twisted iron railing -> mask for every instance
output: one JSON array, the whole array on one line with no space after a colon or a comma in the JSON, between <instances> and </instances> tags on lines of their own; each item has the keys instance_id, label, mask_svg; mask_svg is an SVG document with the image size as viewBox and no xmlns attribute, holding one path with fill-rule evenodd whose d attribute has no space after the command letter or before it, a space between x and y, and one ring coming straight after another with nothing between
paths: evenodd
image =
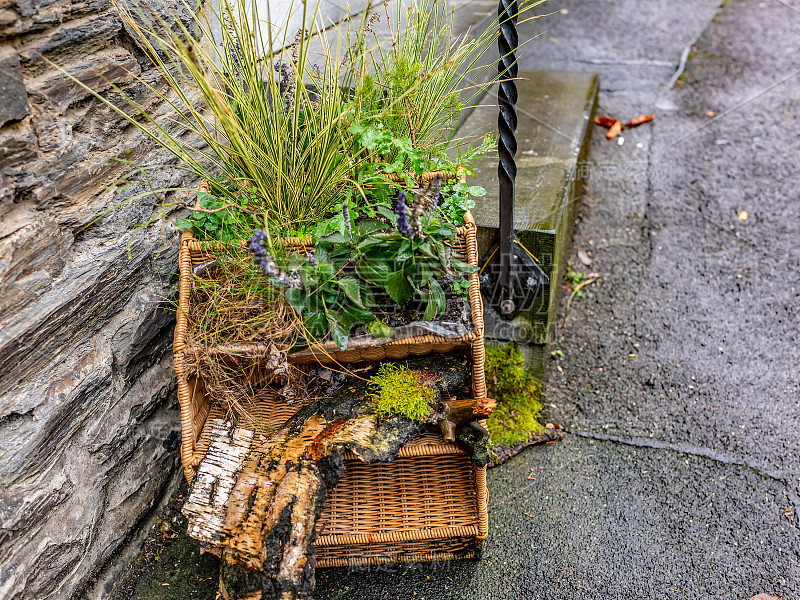
<instances>
[{"instance_id":1,"label":"twisted iron railing","mask_svg":"<svg viewBox=\"0 0 800 600\"><path fill-rule=\"evenodd\" d=\"M482 290L489 306L505 319L512 319L521 311L529 308L549 280L529 251L515 238L514 227L516 161L517 143L516 139L517 119L515 108L518 98L517 86L515 81L518 76L517 52L519 44L517 25L519 14L518 0L499 0L498 11L500 30L498 40L499 59L498 66L499 87L498 92L499 113L498 117L499 243L484 262L482 270Z\"/></svg>"},{"instance_id":2,"label":"twisted iron railing","mask_svg":"<svg viewBox=\"0 0 800 600\"><path fill-rule=\"evenodd\" d=\"M510 287L510 275L512 256L514 208L515 200L515 181L517 169L515 159L517 148L516 136L517 118L515 107L518 98L515 80L518 74L516 51L518 47L518 34L516 26L519 12L517 0L499 0L498 13L500 25L500 34L498 40L498 47L500 56L498 65L499 77L498 102L499 106L498 123L498 148L499 162L498 166L500 209L499 218L500 238L499 242L500 262L499 286L507 291ZM515 304L510 294L506 293L499 306L501 314L509 314L514 312Z\"/></svg>"}]
</instances>

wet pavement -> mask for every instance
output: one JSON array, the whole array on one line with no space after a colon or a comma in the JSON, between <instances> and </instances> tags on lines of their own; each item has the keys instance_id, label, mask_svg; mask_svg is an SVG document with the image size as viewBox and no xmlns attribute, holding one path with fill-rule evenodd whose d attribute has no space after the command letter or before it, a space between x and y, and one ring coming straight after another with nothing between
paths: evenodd
<instances>
[{"instance_id":1,"label":"wet pavement","mask_svg":"<svg viewBox=\"0 0 800 600\"><path fill-rule=\"evenodd\" d=\"M791 600L800 598L800 460L800 200L800 137L797 130L800 111L800 1L790 0L709 2L705 0L594 2L552 0L539 8L553 15L521 25L521 39L540 34L527 48L520 67L573 69L599 72L601 83L599 114L627 120L640 114L658 113L655 122L623 133L624 144L606 141L600 128L594 132L571 257L577 270L598 272L601 278L574 301L563 327L560 320L555 343L564 355L550 362L546 387L547 419L562 423L570 433L563 442L532 448L490 472L490 536L480 562L318 570L318 599L527 599L683 598L747 599L762 591ZM163 575L143 563L114 598L146 598ZM189 547L169 560L197 580L215 576L213 561L200 562ZM213 599L209 586L175 598ZM592 258L591 266L579 262L578 250Z\"/></svg>"}]
</instances>

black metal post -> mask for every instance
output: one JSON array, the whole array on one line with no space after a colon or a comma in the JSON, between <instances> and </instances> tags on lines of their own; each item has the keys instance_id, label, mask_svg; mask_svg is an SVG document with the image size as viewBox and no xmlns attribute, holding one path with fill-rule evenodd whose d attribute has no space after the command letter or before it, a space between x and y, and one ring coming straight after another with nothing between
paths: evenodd
<instances>
[{"instance_id":1,"label":"black metal post","mask_svg":"<svg viewBox=\"0 0 800 600\"><path fill-rule=\"evenodd\" d=\"M488 306L496 312L501 319L512 320L522 311L530 309L549 281L533 254L523 247L514 234L515 190L515 180L517 173L515 158L517 147L516 137L517 119L515 108L518 98L515 80L518 75L517 57L518 37L516 26L519 14L518 0L499 0L498 11L500 30L498 45L500 56L498 64L499 86L498 94L499 114L498 118L499 231L498 245L485 256L481 270L481 291Z\"/></svg>"},{"instance_id":2,"label":"black metal post","mask_svg":"<svg viewBox=\"0 0 800 600\"><path fill-rule=\"evenodd\" d=\"M515 135L517 124L515 105L518 99L515 79L518 74L516 51L518 47L518 35L516 27L519 11L517 0L500 0L498 7L500 30L498 45L500 56L498 65L499 77L498 102L499 106L498 125L499 132L498 145L499 162L498 166L499 186L499 233L500 271L498 283L501 291L500 313L507 314L515 312L515 307L510 278L511 265L513 254L512 244L514 238L515 180L517 169L515 161L517 146Z\"/></svg>"}]
</instances>

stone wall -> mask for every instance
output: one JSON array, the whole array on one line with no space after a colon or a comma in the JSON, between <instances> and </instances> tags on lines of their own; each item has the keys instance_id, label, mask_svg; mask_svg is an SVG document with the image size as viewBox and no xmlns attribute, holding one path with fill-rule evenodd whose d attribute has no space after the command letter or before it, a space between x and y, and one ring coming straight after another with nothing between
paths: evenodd
<instances>
[{"instance_id":1,"label":"stone wall","mask_svg":"<svg viewBox=\"0 0 800 600\"><path fill-rule=\"evenodd\" d=\"M145 222L153 213L153 199L136 200L95 223L97 217L138 190L121 192L105 189L128 167L107 162L132 150L131 158L154 164L167 161L141 134L52 66L53 62L100 91L116 84L141 102L155 107L156 97L132 77L134 73L154 82L158 80L125 31L120 19L106 0L0 0L0 433L0 599L35 599L83 597L103 568L130 541L178 473L179 416L170 353L174 314L170 309L176 282L177 231L169 225L136 230L130 224ZM162 173L156 184L182 181L175 171ZM165 11L171 6L150 1Z\"/></svg>"}]
</instances>

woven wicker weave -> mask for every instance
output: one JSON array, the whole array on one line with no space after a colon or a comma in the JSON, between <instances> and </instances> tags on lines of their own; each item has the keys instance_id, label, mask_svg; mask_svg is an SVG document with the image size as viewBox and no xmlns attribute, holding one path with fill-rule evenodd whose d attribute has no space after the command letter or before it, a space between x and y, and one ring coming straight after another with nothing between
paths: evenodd
<instances>
[{"instance_id":1,"label":"woven wicker weave","mask_svg":"<svg viewBox=\"0 0 800 600\"><path fill-rule=\"evenodd\" d=\"M318 524L319 537L316 542L317 566L326 567L469 558L476 557L488 533L486 469L477 467L458 446L444 442L438 433L426 433L402 448L394 463L365 465L351 455L345 455L345 474L328 499L327 506ZM211 427L204 427L215 418L225 418L225 409L208 397L201 378L187 367L187 355L201 350L186 343L193 267L208 260L210 249L221 246L198 242L188 230L181 237L179 301L175 331L174 352L182 426L181 458L187 479L191 481L208 447ZM373 361L457 350L471 350L473 362L473 394L476 399L486 398L483 308L477 272L470 279L469 297L474 332L457 339L426 335L389 342L381 346L354 348L341 352L331 343L319 344L289 359L295 363ZM287 405L265 392L254 405L247 407L263 428L282 424L300 407ZM464 226L459 228L453 249L471 264L477 266L476 226L471 214L467 213ZM267 346L256 344L238 344L234 346L201 349L255 361L265 357ZM311 239L282 239L285 244L298 247L311 246ZM447 173L425 173L422 180Z\"/></svg>"}]
</instances>

